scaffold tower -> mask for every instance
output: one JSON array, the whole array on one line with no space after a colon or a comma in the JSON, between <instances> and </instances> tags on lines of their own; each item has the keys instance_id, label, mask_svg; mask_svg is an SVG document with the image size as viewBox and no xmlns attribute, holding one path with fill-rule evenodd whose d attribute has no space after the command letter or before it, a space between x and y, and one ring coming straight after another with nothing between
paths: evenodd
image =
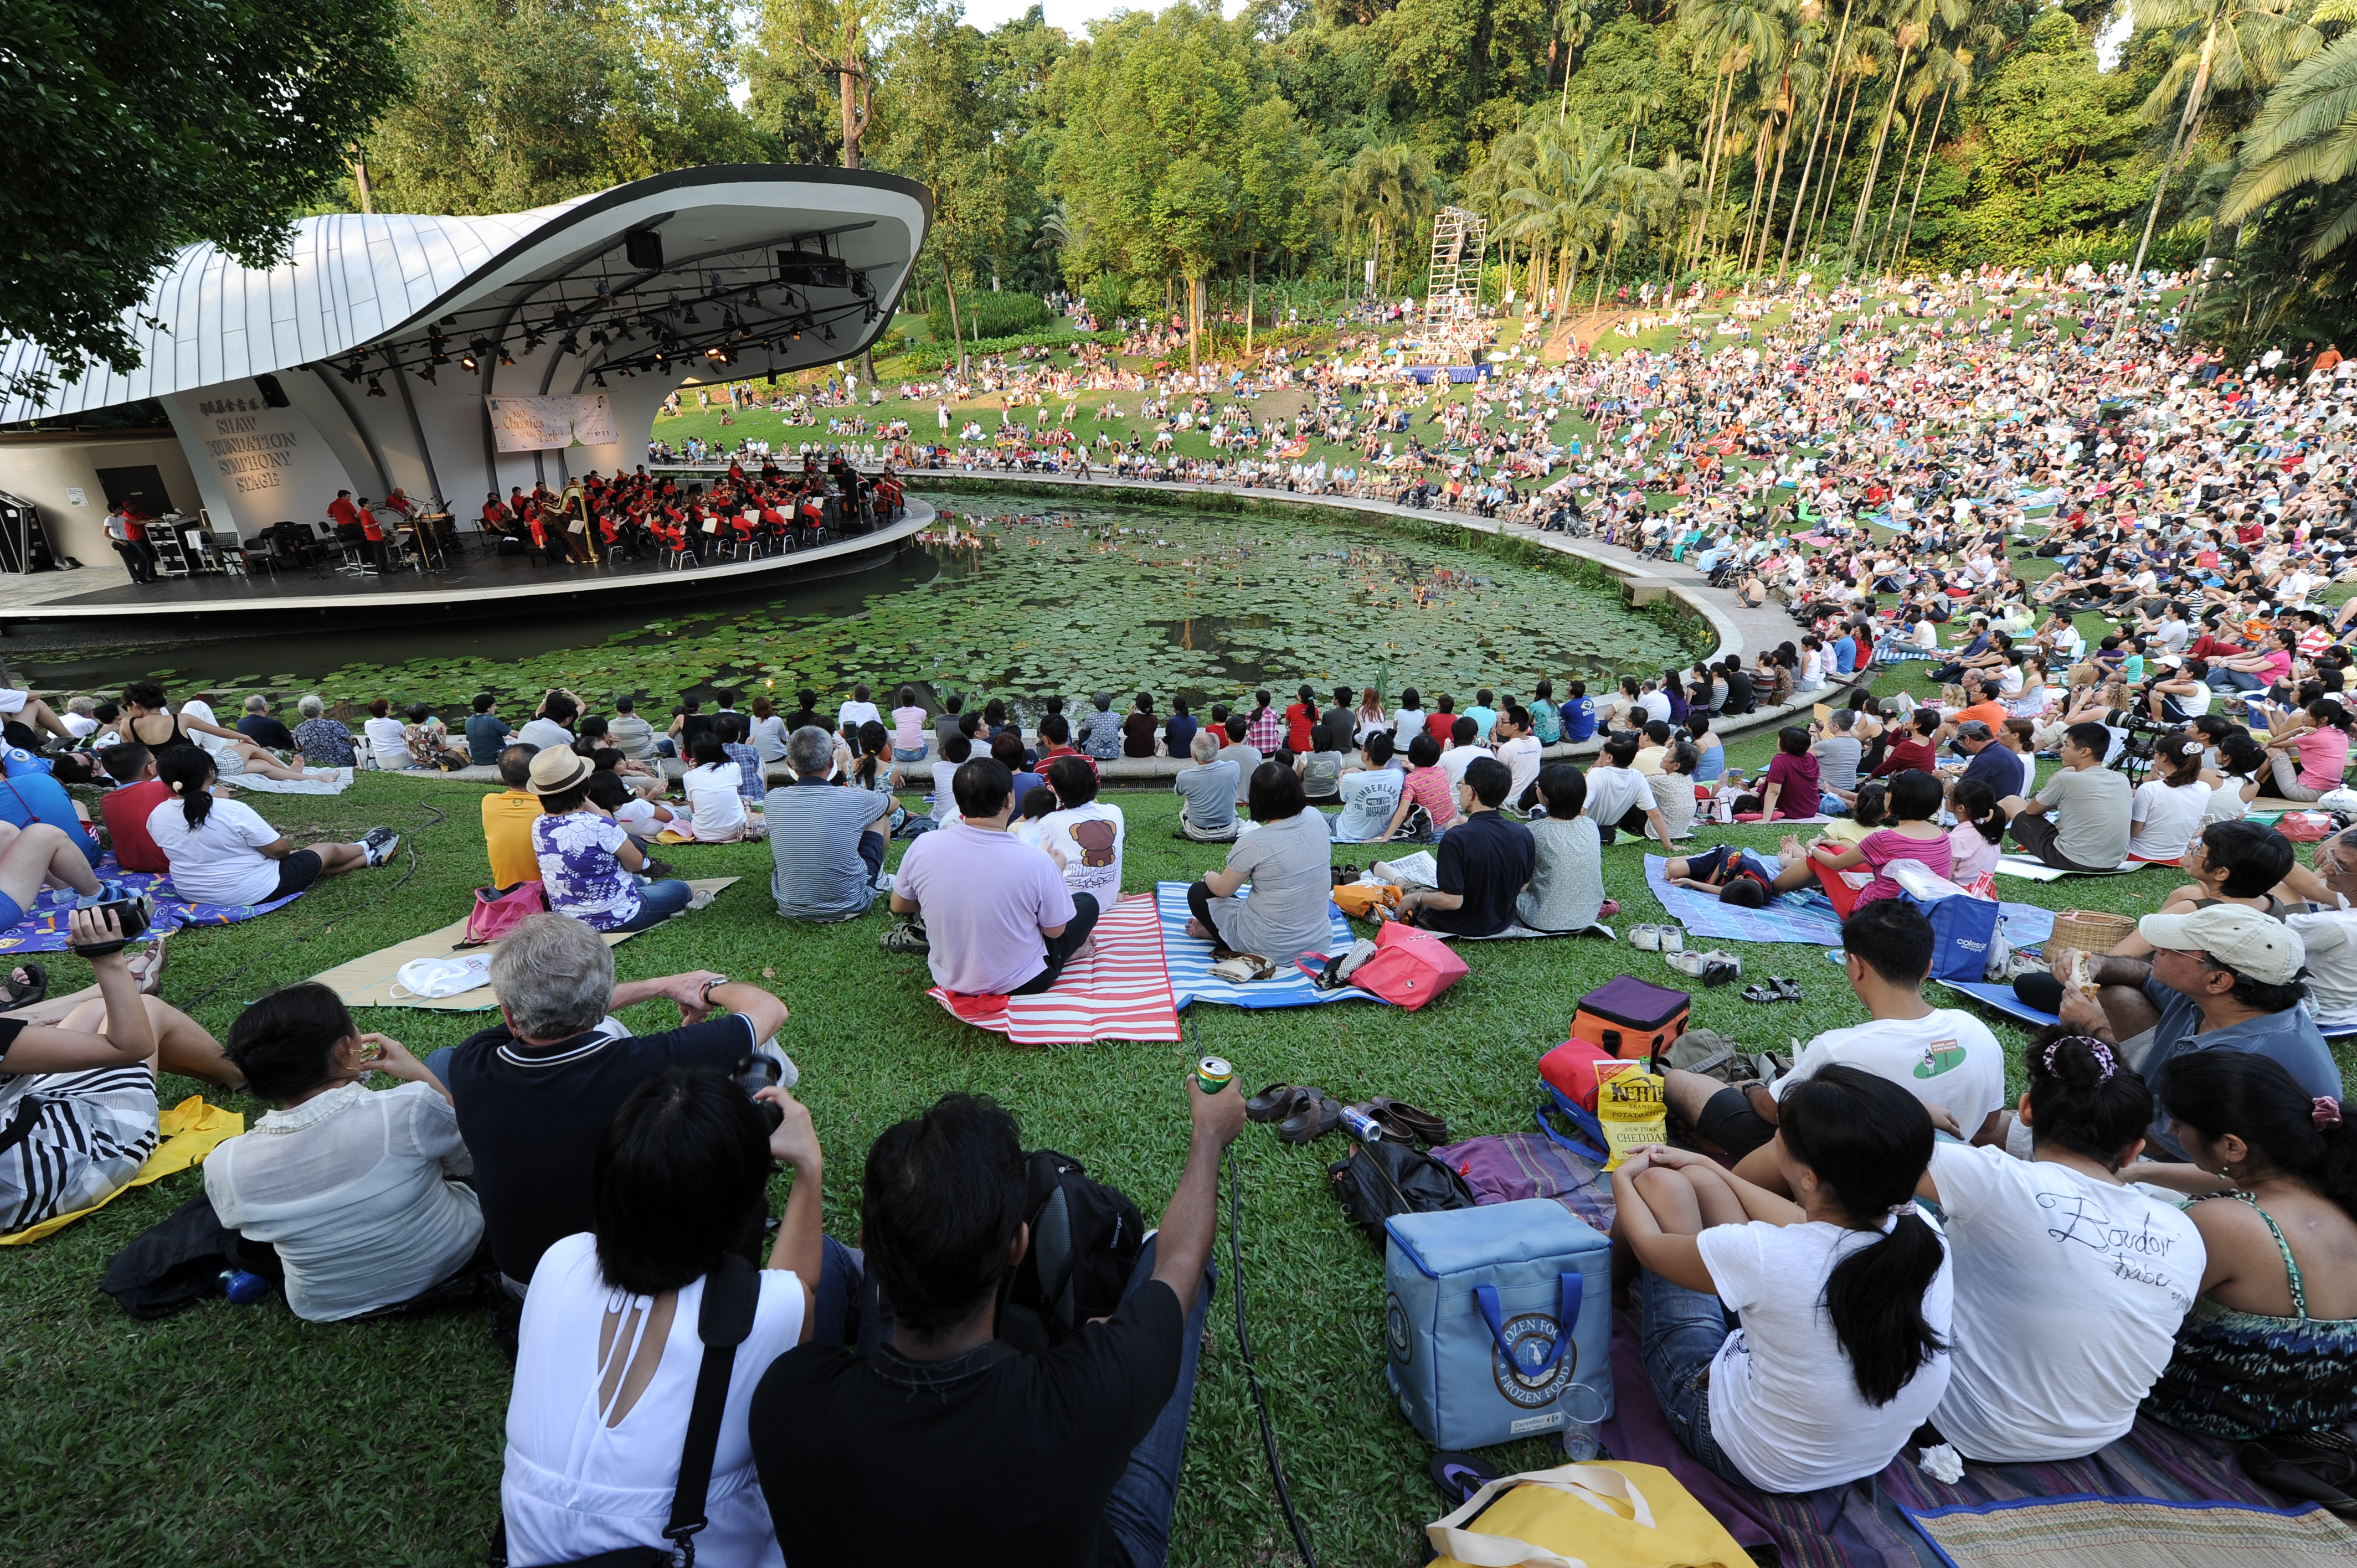
<instances>
[{"instance_id":1,"label":"scaffold tower","mask_svg":"<svg viewBox=\"0 0 2357 1568\"><path fill-rule=\"evenodd\" d=\"M1436 344L1469 350L1479 341L1481 334L1479 308L1487 220L1478 213L1454 206L1441 208L1435 216L1424 323L1426 337Z\"/></svg>"}]
</instances>

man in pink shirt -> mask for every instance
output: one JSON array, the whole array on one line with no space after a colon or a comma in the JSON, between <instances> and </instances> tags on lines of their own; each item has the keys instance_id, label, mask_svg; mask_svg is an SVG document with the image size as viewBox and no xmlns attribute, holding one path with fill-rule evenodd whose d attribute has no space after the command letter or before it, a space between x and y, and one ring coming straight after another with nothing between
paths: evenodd
<instances>
[{"instance_id":1,"label":"man in pink shirt","mask_svg":"<svg viewBox=\"0 0 2357 1568\"><path fill-rule=\"evenodd\" d=\"M1006 995L1044 993L1087 940L1101 913L1093 896L1069 892L1060 868L1050 854L1007 833L1014 800L1012 774L1002 763L982 756L959 766L952 779L952 793L963 820L921 836L906 852L895 880L890 908L921 921L934 982L956 995Z\"/></svg>"}]
</instances>

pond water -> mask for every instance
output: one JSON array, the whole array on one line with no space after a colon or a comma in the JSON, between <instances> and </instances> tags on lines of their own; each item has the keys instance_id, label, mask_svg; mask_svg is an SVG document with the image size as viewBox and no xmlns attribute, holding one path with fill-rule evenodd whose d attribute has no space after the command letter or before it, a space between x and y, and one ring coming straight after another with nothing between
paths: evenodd
<instances>
[{"instance_id":1,"label":"pond water","mask_svg":"<svg viewBox=\"0 0 2357 1568\"><path fill-rule=\"evenodd\" d=\"M944 497L942 522L888 566L792 590L704 599L684 577L679 616L653 621L638 617L249 639L63 661L26 660L22 676L49 691L103 690L141 676L160 676L173 692L315 691L360 704L377 695L457 711L479 690L516 702L561 684L599 707L619 692L662 700L732 686L775 693L783 707L797 685L833 694L866 680L882 703L903 682L934 697L967 691L1008 697L1028 709L1050 693L1073 698L1093 689L1224 699L1255 684L1374 685L1392 697L1402 684L1469 698L1482 685L1525 693L1539 676L1589 680L1659 670L1692 654L1679 629L1563 571L1378 525L1230 517L1177 509Z\"/></svg>"}]
</instances>

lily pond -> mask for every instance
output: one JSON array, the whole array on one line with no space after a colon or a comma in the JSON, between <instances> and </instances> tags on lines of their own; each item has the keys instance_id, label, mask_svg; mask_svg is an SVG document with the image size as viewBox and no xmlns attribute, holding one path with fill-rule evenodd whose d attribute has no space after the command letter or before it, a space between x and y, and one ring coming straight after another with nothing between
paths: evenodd
<instances>
[{"instance_id":1,"label":"lily pond","mask_svg":"<svg viewBox=\"0 0 2357 1568\"><path fill-rule=\"evenodd\" d=\"M694 578L681 578L683 615L653 621L567 622L243 640L167 652L27 671L49 690L99 689L143 674L162 678L175 693L317 691L357 706L378 695L457 712L479 691L528 705L548 686L565 686L597 706L625 692L660 702L733 687L785 699L804 685L832 700L856 681L870 683L881 703L904 682L935 702L955 692L1001 696L1029 711L1049 694L1077 699L1094 690L1219 700L1260 684L1374 685L1392 697L1403 684L1469 697L1481 685L1528 694L1532 682L1653 671L1691 656L1705 630L1664 614L1631 609L1595 569L1434 525L1328 523L1116 505L1061 506L995 495L940 497L941 520L892 564L854 576L697 604Z\"/></svg>"}]
</instances>

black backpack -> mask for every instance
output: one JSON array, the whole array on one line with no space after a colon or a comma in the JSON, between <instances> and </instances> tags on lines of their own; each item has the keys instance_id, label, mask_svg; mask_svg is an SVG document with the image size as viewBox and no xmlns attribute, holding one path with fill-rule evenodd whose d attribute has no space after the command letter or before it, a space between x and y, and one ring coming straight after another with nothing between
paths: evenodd
<instances>
[{"instance_id":1,"label":"black backpack","mask_svg":"<svg viewBox=\"0 0 2357 1568\"><path fill-rule=\"evenodd\" d=\"M1144 1247L1146 1225L1139 1208L1126 1196L1089 1177L1080 1161L1049 1149L1027 1155L1029 1249L1010 1278L1000 1316L999 1337L1025 1349L1049 1348L1065 1342L1091 1319L1110 1315L1118 1305Z\"/></svg>"},{"instance_id":2,"label":"black backpack","mask_svg":"<svg viewBox=\"0 0 2357 1568\"><path fill-rule=\"evenodd\" d=\"M1372 1144L1353 1143L1349 1156L1330 1165L1328 1173L1349 1219L1364 1229L1377 1248L1385 1245L1384 1221L1394 1214L1443 1211L1474 1207L1477 1201L1469 1185L1454 1169L1405 1144L1383 1141Z\"/></svg>"}]
</instances>

